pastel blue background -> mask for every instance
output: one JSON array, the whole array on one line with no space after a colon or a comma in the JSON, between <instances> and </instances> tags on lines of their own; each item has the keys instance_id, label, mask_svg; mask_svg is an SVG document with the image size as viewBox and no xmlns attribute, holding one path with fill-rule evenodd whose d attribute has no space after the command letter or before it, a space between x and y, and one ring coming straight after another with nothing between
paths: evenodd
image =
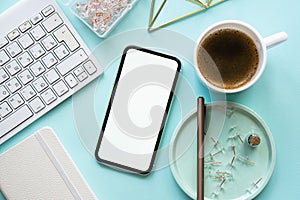
<instances>
[{"instance_id":1,"label":"pastel blue background","mask_svg":"<svg viewBox=\"0 0 300 200\"><path fill-rule=\"evenodd\" d=\"M269 183L257 199L300 199L300 158L299 154L300 130L299 109L300 97L300 62L299 58L300 36L300 14L299 10L300 2L296 0L285 1L262 0L230 0L208 11L189 18L166 28L180 33L195 40L206 27L218 21L228 19L235 19L242 20L254 26L264 36L281 31L286 31L289 36L288 41L268 51L268 60L266 69L260 80L251 88L243 92L226 96L229 100L240 103L252 109L260 115L270 127L276 144L277 158L274 173ZM73 116L72 103L71 97L46 115L22 131L0 147L0 154L29 136L37 130L45 126L49 126L53 128L96 195L101 199L189 199L187 195L179 188L173 178L169 167L156 171L147 177L141 177L119 172L98 164L82 145L77 134ZM126 30L138 28L146 28L148 23L150 6L150 0L140 0L134 8L111 34L111 36ZM89 47L93 50L102 40L86 28L84 24L74 17L67 7L60 4L65 13ZM207 92L202 93L202 86L189 64L183 63L183 74L188 75L191 83L198 95L204 95L208 97ZM105 74L104 80L100 80L100 84L107 84L106 96L100 104L105 109L115 75L115 69ZM162 21L170 16L180 13L178 4L169 4L165 11L161 16ZM170 119L165 134L170 137L178 121ZM18 0L2 1L0 3L0 12L4 11ZM113 64L117 68L118 62ZM171 113L176 116L176 111ZM103 117L103 112L98 117Z\"/></svg>"}]
</instances>

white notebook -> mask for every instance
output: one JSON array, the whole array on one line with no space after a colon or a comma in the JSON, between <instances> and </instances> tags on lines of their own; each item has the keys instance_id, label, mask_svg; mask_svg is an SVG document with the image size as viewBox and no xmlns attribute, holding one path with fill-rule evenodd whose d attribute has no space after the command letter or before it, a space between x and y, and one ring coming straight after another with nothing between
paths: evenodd
<instances>
[{"instance_id":1,"label":"white notebook","mask_svg":"<svg viewBox=\"0 0 300 200\"><path fill-rule=\"evenodd\" d=\"M19 144L0 155L0 188L2 192L7 199L60 199L67 200L72 199L81 200L92 200L97 199L96 197L89 187L65 149L51 128L43 128Z\"/></svg>"}]
</instances>

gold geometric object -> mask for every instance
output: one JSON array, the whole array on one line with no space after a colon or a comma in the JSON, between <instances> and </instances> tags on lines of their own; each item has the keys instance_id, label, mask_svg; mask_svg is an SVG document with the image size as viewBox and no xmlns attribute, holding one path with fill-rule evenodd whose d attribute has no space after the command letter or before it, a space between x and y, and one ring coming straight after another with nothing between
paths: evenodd
<instances>
[{"instance_id":1,"label":"gold geometric object","mask_svg":"<svg viewBox=\"0 0 300 200\"><path fill-rule=\"evenodd\" d=\"M181 16L169 21L155 27L152 27L158 17L165 5L167 1L168 0L165 0L163 1L155 15L154 17L154 10L155 0L152 0L150 11L150 15L148 27L148 31L151 32L160 28L165 27L169 25L199 13L217 5L221 3L227 1L225 0L220 0L213 2L213 0L205 0L205 3L204 3L200 0L185 0L187 1L194 4L199 6L200 8L194 11L188 13L182 16Z\"/></svg>"}]
</instances>

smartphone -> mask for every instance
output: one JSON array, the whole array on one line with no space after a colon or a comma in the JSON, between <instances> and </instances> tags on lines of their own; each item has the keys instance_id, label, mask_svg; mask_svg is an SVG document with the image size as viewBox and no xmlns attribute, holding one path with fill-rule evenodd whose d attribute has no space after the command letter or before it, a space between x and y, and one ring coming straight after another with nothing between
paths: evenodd
<instances>
[{"instance_id":1,"label":"smartphone","mask_svg":"<svg viewBox=\"0 0 300 200\"><path fill-rule=\"evenodd\" d=\"M163 131L177 81L181 66L180 61L175 57L154 51L134 46L129 46L124 50L119 67L113 89L104 120L95 152L95 157L99 162L115 168L143 175L147 174L152 170L155 158Z\"/></svg>"}]
</instances>

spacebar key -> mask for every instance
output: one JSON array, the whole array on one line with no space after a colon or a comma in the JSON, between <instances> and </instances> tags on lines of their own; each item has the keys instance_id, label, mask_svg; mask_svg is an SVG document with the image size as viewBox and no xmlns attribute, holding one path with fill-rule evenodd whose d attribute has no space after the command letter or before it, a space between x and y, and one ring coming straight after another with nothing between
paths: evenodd
<instances>
[{"instance_id":1,"label":"spacebar key","mask_svg":"<svg viewBox=\"0 0 300 200\"><path fill-rule=\"evenodd\" d=\"M76 67L80 64L87 59L88 59L88 57L84 51L84 50L81 49L69 57L57 66L57 68L61 75L63 75L63 76Z\"/></svg>"},{"instance_id":2,"label":"spacebar key","mask_svg":"<svg viewBox=\"0 0 300 200\"><path fill-rule=\"evenodd\" d=\"M18 110L6 119L4 121L0 122L0 137L4 136L6 134L10 131L15 128L20 124L26 120L33 116L33 114L28 107L29 106L25 106Z\"/></svg>"}]
</instances>

